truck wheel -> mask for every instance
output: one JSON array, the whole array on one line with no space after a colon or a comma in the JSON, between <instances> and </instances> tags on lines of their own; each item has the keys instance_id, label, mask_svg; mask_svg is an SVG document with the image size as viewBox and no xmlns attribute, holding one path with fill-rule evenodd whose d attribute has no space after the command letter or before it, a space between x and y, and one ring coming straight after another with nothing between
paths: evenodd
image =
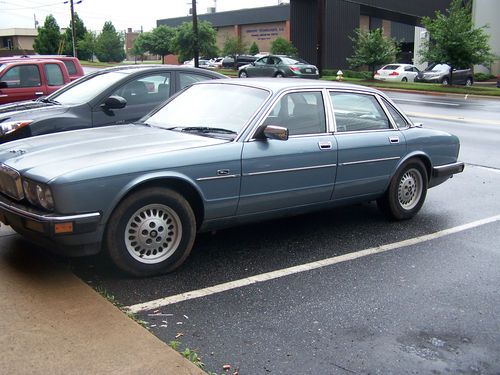
<instances>
[{"instance_id":1,"label":"truck wheel","mask_svg":"<svg viewBox=\"0 0 500 375\"><path fill-rule=\"evenodd\" d=\"M196 236L196 227L195 216L189 204L185 198L173 190L161 188L148 188L134 193L124 199L113 212L108 223L105 240L107 250L110 257L117 267L133 276L144 277L172 271L181 265L190 253Z\"/></svg>"}]
</instances>

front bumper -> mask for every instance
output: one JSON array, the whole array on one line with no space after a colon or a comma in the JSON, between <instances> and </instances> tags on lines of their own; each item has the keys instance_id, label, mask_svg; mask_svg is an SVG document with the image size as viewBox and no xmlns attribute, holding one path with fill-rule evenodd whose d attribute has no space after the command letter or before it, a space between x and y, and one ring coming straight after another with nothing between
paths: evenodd
<instances>
[{"instance_id":1,"label":"front bumper","mask_svg":"<svg viewBox=\"0 0 500 375\"><path fill-rule=\"evenodd\" d=\"M13 202L0 194L0 221L7 225L9 225L17 232L36 244L41 245L54 252L66 255L74 256L94 254L100 251L100 245L102 238L101 214L97 212L72 215L60 215L39 211Z\"/></svg>"},{"instance_id":2,"label":"front bumper","mask_svg":"<svg viewBox=\"0 0 500 375\"><path fill-rule=\"evenodd\" d=\"M464 163L462 162L456 162L454 163L448 164L440 166L433 167L432 172L432 177L435 178L439 178L453 176L451 175L463 172L464 168Z\"/></svg>"}]
</instances>

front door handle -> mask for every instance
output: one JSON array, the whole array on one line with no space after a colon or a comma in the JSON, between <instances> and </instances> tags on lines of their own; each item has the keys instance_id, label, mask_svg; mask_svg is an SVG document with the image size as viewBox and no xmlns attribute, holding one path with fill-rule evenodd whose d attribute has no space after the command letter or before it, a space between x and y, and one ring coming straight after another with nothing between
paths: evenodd
<instances>
[{"instance_id":1,"label":"front door handle","mask_svg":"<svg viewBox=\"0 0 500 375\"><path fill-rule=\"evenodd\" d=\"M35 96L41 96L45 94L42 92L35 92Z\"/></svg>"},{"instance_id":2,"label":"front door handle","mask_svg":"<svg viewBox=\"0 0 500 375\"><path fill-rule=\"evenodd\" d=\"M389 142L392 143L399 143L399 137L395 136L397 137L389 137Z\"/></svg>"},{"instance_id":3,"label":"front door handle","mask_svg":"<svg viewBox=\"0 0 500 375\"><path fill-rule=\"evenodd\" d=\"M322 150L328 150L332 148L332 144L329 140L328 142L318 142L319 148Z\"/></svg>"}]
</instances>

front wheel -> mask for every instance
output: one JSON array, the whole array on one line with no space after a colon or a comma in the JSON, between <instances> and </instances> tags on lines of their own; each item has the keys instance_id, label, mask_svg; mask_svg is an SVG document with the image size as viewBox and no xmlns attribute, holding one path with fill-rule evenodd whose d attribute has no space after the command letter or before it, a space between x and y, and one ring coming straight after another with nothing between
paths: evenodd
<instances>
[{"instance_id":1,"label":"front wheel","mask_svg":"<svg viewBox=\"0 0 500 375\"><path fill-rule=\"evenodd\" d=\"M400 167L392 179L388 188L384 196L377 201L378 205L382 212L391 219L402 220L409 219L416 215L425 201L428 183L427 171L423 163L420 160L414 159L408 161Z\"/></svg>"},{"instance_id":2,"label":"front wheel","mask_svg":"<svg viewBox=\"0 0 500 375\"><path fill-rule=\"evenodd\" d=\"M243 70L239 72L239 78L247 78L248 76L247 72Z\"/></svg>"},{"instance_id":3,"label":"front wheel","mask_svg":"<svg viewBox=\"0 0 500 375\"><path fill-rule=\"evenodd\" d=\"M196 234L196 225L194 213L185 198L173 190L160 188L150 188L132 194L122 201L112 214L108 224L105 240L108 253L111 259L118 268L134 276L144 277L172 271L183 263L190 253Z\"/></svg>"},{"instance_id":4,"label":"front wheel","mask_svg":"<svg viewBox=\"0 0 500 375\"><path fill-rule=\"evenodd\" d=\"M466 86L472 86L473 82L472 78L468 77L465 83Z\"/></svg>"}]
</instances>

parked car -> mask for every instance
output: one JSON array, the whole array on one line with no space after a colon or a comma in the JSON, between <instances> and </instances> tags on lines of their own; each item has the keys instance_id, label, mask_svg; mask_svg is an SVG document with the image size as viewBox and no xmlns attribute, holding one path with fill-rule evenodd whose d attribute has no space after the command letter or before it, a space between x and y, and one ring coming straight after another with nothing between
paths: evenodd
<instances>
[{"instance_id":1,"label":"parked car","mask_svg":"<svg viewBox=\"0 0 500 375\"><path fill-rule=\"evenodd\" d=\"M470 68L454 68L451 75L451 68L448 64L444 64L434 63L424 70L419 73L415 78L415 82L440 83L444 85L448 85L452 81L453 84L463 84L469 86L473 84L473 70Z\"/></svg>"},{"instance_id":2,"label":"parked car","mask_svg":"<svg viewBox=\"0 0 500 375\"><path fill-rule=\"evenodd\" d=\"M60 60L40 59L22 59L17 60L0 61L0 105L3 104L28 100L50 94L70 82L68 72L64 64Z\"/></svg>"},{"instance_id":3,"label":"parked car","mask_svg":"<svg viewBox=\"0 0 500 375\"><path fill-rule=\"evenodd\" d=\"M381 209L389 218L402 220L412 218L422 208L428 188L441 184L464 169L464 163L457 161L460 145L457 137L444 132L415 126L384 93L370 88L333 82L287 79L227 80L197 82L134 124L80 130L21 140L0 146L0 219L26 238L63 254L77 256L96 253L104 249L119 268L133 275L146 276L170 271L179 266L189 255L197 233L233 225L359 202L377 201Z\"/></svg>"},{"instance_id":4,"label":"parked car","mask_svg":"<svg viewBox=\"0 0 500 375\"><path fill-rule=\"evenodd\" d=\"M237 69L244 65L248 64L255 61L257 58L253 56L245 55L240 55L236 56L236 67ZM225 68L233 68L235 67L234 58L230 56L228 56L223 59L222 63L222 67Z\"/></svg>"},{"instance_id":5,"label":"parked car","mask_svg":"<svg viewBox=\"0 0 500 375\"><path fill-rule=\"evenodd\" d=\"M167 99L176 92L197 81L209 79L226 78L224 75L206 70L180 66L158 65L135 65L104 69L87 75L47 97L33 101L8 104L0 106L0 144L16 139L56 132L136 121L160 103Z\"/></svg>"},{"instance_id":6,"label":"parked car","mask_svg":"<svg viewBox=\"0 0 500 375\"><path fill-rule=\"evenodd\" d=\"M238 75L240 78L255 77L276 77L280 78L284 77L305 78L319 79L319 70L314 66L299 58L291 57L287 56L267 55L239 69Z\"/></svg>"},{"instance_id":7,"label":"parked car","mask_svg":"<svg viewBox=\"0 0 500 375\"><path fill-rule=\"evenodd\" d=\"M66 67L71 81L75 80L84 75L84 72L79 60L73 56L61 55L18 55L20 56L6 57L0 58L0 63L16 59L34 59L45 59L58 60L63 62Z\"/></svg>"},{"instance_id":8,"label":"parked car","mask_svg":"<svg viewBox=\"0 0 500 375\"><path fill-rule=\"evenodd\" d=\"M413 82L418 73L420 72L418 68L413 65L409 64L388 64L375 72L374 79L385 81L404 82Z\"/></svg>"}]
</instances>

